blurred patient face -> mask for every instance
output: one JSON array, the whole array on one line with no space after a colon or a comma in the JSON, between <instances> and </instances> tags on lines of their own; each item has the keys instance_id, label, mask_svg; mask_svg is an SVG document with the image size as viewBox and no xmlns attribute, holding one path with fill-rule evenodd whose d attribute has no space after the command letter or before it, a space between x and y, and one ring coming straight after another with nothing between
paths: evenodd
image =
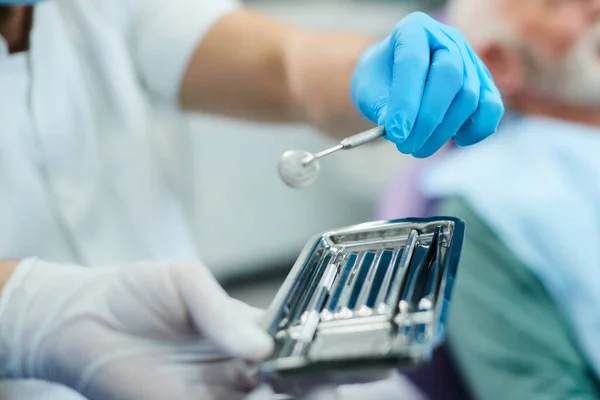
<instances>
[{"instance_id":1,"label":"blurred patient face","mask_svg":"<svg viewBox=\"0 0 600 400\"><path fill-rule=\"evenodd\" d=\"M597 8L593 8L593 1L583 0L504 0L506 4L505 15L514 21L515 32L519 35L521 41L515 41L512 47L517 51L522 75L522 90L574 105L600 107L600 26Z\"/></svg>"},{"instance_id":2,"label":"blurred patient face","mask_svg":"<svg viewBox=\"0 0 600 400\"><path fill-rule=\"evenodd\" d=\"M537 47L549 56L556 59L568 54L572 47L576 45L588 31L590 27L598 20L600 9L600 1L596 0L494 0L498 5L499 11L503 18L507 18L518 35L529 43Z\"/></svg>"},{"instance_id":3,"label":"blurred patient face","mask_svg":"<svg viewBox=\"0 0 600 400\"><path fill-rule=\"evenodd\" d=\"M600 107L600 0L453 0L449 12L450 20L463 30L493 74L496 82L507 98L535 99L545 99L575 105Z\"/></svg>"}]
</instances>

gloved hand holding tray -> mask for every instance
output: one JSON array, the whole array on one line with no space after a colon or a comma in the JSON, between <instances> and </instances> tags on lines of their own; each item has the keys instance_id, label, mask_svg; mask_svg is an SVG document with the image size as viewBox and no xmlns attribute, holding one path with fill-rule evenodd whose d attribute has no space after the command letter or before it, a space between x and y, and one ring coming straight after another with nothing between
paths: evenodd
<instances>
[{"instance_id":1,"label":"gloved hand holding tray","mask_svg":"<svg viewBox=\"0 0 600 400\"><path fill-rule=\"evenodd\" d=\"M274 354L261 366L264 379L276 382L326 376L340 383L366 379L368 375L391 369L408 369L428 361L434 349L445 337L444 325L459 261L465 228L463 220L451 217L438 217L423 219L407 219L367 223L322 233L307 243L268 310L263 324L276 343Z\"/></svg>"}]
</instances>

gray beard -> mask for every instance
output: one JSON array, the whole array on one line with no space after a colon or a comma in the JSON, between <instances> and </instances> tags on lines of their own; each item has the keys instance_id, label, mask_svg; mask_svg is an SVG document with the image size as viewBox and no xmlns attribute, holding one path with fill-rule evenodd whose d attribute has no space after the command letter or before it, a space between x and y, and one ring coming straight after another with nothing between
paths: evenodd
<instances>
[{"instance_id":1,"label":"gray beard","mask_svg":"<svg viewBox=\"0 0 600 400\"><path fill-rule=\"evenodd\" d=\"M586 38L563 60L554 60L542 53L537 49L522 47L521 52L526 70L527 87L532 91L544 97L582 107L600 107L600 56L597 52L596 45L598 35Z\"/></svg>"}]
</instances>

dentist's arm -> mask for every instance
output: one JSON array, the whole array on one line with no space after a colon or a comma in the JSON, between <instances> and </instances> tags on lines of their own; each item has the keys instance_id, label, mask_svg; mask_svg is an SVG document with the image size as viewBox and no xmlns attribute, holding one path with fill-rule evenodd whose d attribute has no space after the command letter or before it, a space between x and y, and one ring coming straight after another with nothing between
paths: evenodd
<instances>
[{"instance_id":1,"label":"dentist's arm","mask_svg":"<svg viewBox=\"0 0 600 400\"><path fill-rule=\"evenodd\" d=\"M242 9L226 15L207 35L197 50L185 77L181 92L181 101L185 108L256 120L282 122L310 122L327 131L345 134L370 126L369 122L362 117L353 105L350 95L350 83L354 69L361 55L369 45L375 43L375 39L358 34L336 33L315 33L298 28L253 11Z\"/></svg>"},{"instance_id":2,"label":"dentist's arm","mask_svg":"<svg viewBox=\"0 0 600 400\"><path fill-rule=\"evenodd\" d=\"M180 92L180 101L184 108L255 120L301 122L309 123L334 136L350 135L374 124L385 125L388 139L395 143L401 152L421 157L430 156L452 137L460 145L474 144L494 133L504 110L500 95L488 71L457 30L439 23L421 13L412 14L400 21L388 37L380 41L360 34L311 32L281 22L256 12L241 8L228 13L217 22L200 43L187 69Z\"/></svg>"}]
</instances>

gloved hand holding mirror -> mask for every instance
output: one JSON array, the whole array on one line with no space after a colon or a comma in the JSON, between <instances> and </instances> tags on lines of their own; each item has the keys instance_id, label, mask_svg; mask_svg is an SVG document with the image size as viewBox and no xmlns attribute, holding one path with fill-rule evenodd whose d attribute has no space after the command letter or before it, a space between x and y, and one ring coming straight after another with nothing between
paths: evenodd
<instances>
[{"instance_id":1,"label":"gloved hand holding mirror","mask_svg":"<svg viewBox=\"0 0 600 400\"><path fill-rule=\"evenodd\" d=\"M476 144L496 132L498 125L504 114L504 108L501 96L488 70L460 32L454 28L443 24L422 13L413 13L400 21L388 37L367 49L362 55L355 69L350 94L355 107L368 121L379 126L364 133L349 137L346 142L359 138L355 146L345 146L343 140L339 145L311 157L311 153L300 150L293 150L285 153L280 161L279 168L280 177L288 185L295 188L306 188L316 181L320 168L317 162L317 155L326 155L339 150L353 148L381 137L393 143L401 153L423 158L431 156L452 139L457 146L466 146Z\"/></svg>"}]
</instances>

